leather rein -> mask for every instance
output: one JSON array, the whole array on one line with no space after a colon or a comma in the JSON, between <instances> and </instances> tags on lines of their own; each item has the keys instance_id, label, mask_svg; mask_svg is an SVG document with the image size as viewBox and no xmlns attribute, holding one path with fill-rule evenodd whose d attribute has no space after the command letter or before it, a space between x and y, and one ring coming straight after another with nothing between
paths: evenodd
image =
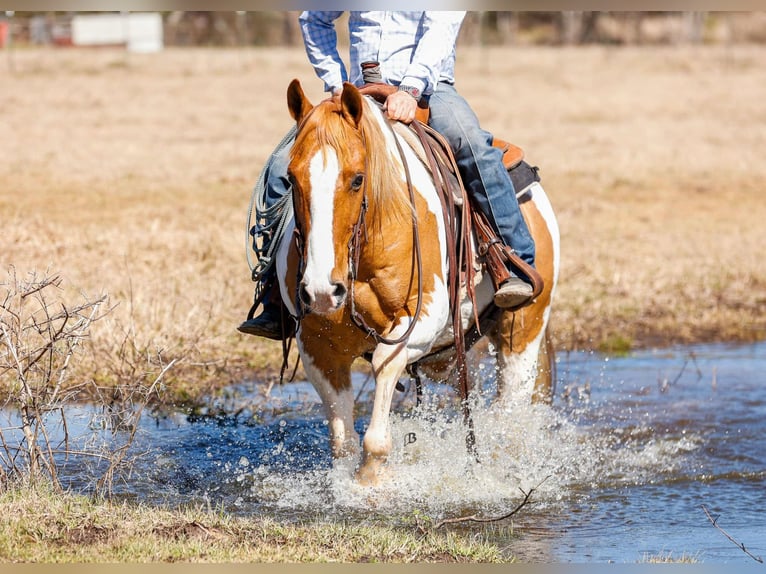
<instances>
[{"instance_id":1,"label":"leather rein","mask_svg":"<svg viewBox=\"0 0 766 574\"><path fill-rule=\"evenodd\" d=\"M354 226L348 246L349 251L350 307L351 318L355 325L376 342L391 345L397 345L407 340L413 331L422 311L423 290L422 267L422 256L415 201L415 194L409 167L404 152L398 139L392 128L392 132L401 159L403 164L408 192L412 210L413 254L417 268L417 299L416 308L409 325L403 334L394 339L387 338L379 333L365 321L364 317L355 308L354 285L358 272L361 250L361 243L362 235L367 241L367 230L365 220L368 205L367 188L367 164L365 168L365 182L364 195L358 220ZM391 125L387 122L390 129Z\"/></svg>"},{"instance_id":2,"label":"leather rein","mask_svg":"<svg viewBox=\"0 0 766 574\"><path fill-rule=\"evenodd\" d=\"M460 308L460 289L462 274L468 290L469 299L474 300L473 283L473 271L471 263L464 265L464 261L472 261L473 257L470 239L471 235L471 219L465 212L469 205L451 149L441 136L425 123L417 119L410 124L423 145L436 190L443 207L450 273L449 296L452 313L456 363L464 421L468 429L466 439L467 449L478 459L475 443L474 427L468 400L470 391L467 373L465 340L462 327ZM365 158L364 188L360 212L348 243L349 287L349 310L352 323L378 344L397 345L408 340L421 315L423 298L422 257L414 188L408 163L400 141L391 123L387 121L387 126L391 131L403 166L412 212L413 255L417 269L417 301L415 310L407 329L397 338L388 338L369 325L355 307L354 285L358 274L363 242L367 241L366 215L369 206L368 193L368 164ZM429 143L435 139L440 144L458 180L458 186L463 198L464 211L460 224L462 230L456 229L454 223L457 219L455 202L444 165L436 160ZM364 95L369 95L379 105L395 87L371 83L359 90ZM294 233L300 259L298 273L299 285L305 262L305 242L301 231L296 225ZM298 314L297 321L301 320L307 312L300 297L296 296ZM458 247L456 238L459 234L464 239ZM473 307L476 315L475 300Z\"/></svg>"}]
</instances>

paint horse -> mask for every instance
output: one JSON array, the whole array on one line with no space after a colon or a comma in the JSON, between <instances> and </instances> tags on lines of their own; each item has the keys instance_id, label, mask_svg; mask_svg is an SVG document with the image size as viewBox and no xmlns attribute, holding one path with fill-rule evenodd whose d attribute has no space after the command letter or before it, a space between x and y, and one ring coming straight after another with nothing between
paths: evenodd
<instances>
[{"instance_id":1,"label":"paint horse","mask_svg":"<svg viewBox=\"0 0 766 574\"><path fill-rule=\"evenodd\" d=\"M410 147L397 139L378 105L349 83L339 95L312 106L297 80L292 80L287 93L289 111L299 126L287 169L293 188L294 218L278 248L277 267L281 295L290 313L300 319L295 336L307 376L315 387L326 410L333 459L359 456L360 438L353 426L352 362L359 357L370 357L375 383L373 411L362 442L356 478L361 484L377 484L392 446L389 417L395 386L407 367L438 348L454 344L448 288L445 224L431 174ZM558 266L558 227L548 198L540 185L535 183L531 198L521 209L536 243L537 267L546 287L533 303L516 312L505 311L489 335L497 350L499 395L526 389L537 398L550 396L552 382L547 327ZM493 288L487 274L476 286L476 306L485 307L492 302ZM386 338L382 341L368 335L352 320L356 313L367 326ZM465 329L474 313L462 311ZM354 243L354 233L362 237Z\"/></svg>"}]
</instances>

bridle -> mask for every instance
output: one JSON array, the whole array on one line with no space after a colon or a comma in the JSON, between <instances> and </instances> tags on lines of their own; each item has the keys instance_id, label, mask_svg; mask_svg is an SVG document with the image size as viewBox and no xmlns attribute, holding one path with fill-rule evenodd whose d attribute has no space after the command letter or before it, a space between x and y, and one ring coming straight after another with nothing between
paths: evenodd
<instances>
[{"instance_id":1,"label":"bridle","mask_svg":"<svg viewBox=\"0 0 766 574\"><path fill-rule=\"evenodd\" d=\"M402 147L391 126L390 122L386 120L386 124L393 134L399 155L403 165L412 212L413 251L417 272L417 301L415 310L407 329L398 338L387 338L370 325L356 308L354 284L358 276L362 247L368 239L367 233L366 216L369 207L368 188L369 163L367 153L365 157L364 180L360 212L348 242L348 264L349 294L348 301L350 316L354 324L368 337L379 343L390 345L396 345L408 340L417 323L422 311L423 289L422 266L422 255L415 200L415 193L408 164ZM299 289L306 259L306 250L305 239L296 219L294 237L300 258L297 274L296 288ZM300 297L296 294L297 321L301 321L309 311L304 305ZM360 130L363 148L367 149L367 142L364 136L364 132Z\"/></svg>"}]
</instances>

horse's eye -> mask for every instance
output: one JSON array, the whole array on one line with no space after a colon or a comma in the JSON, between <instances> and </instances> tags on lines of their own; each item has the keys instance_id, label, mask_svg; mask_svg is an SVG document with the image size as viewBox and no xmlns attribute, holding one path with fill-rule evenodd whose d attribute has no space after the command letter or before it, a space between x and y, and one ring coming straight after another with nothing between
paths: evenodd
<instances>
[{"instance_id":1,"label":"horse's eye","mask_svg":"<svg viewBox=\"0 0 766 574\"><path fill-rule=\"evenodd\" d=\"M357 174L352 181L351 185L351 189L355 191L359 190L361 187L364 181L364 175L362 174Z\"/></svg>"}]
</instances>

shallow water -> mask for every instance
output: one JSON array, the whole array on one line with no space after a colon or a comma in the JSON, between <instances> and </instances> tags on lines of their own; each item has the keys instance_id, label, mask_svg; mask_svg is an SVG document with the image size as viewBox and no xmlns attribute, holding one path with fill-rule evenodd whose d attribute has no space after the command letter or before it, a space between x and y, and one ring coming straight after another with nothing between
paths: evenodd
<instances>
[{"instance_id":1,"label":"shallow water","mask_svg":"<svg viewBox=\"0 0 766 574\"><path fill-rule=\"evenodd\" d=\"M466 454L460 416L454 411L453 391L443 386L427 385L424 404L414 409L414 390L397 396L390 482L375 491L355 486L350 465L332 468L324 418L313 387L301 382L274 387L266 398L261 384L235 387L220 406L230 415L189 418L183 415L144 416L134 452L145 452L132 473L115 486L119 495L156 504L202 501L238 514L270 515L286 521L309 517L396 523L424 514L435 520L475 513L490 517L506 514L532 489L531 504L493 531L498 543L523 561L568 562L634 562L652 554L690 555L704 562L754 562L710 523L700 505L705 505L718 520L719 525L756 556L766 557L766 402L766 343L741 346L695 346L609 358L593 353L559 354L558 387L552 407L533 407L524 404L492 405L486 397L474 408L480 464ZM67 468L73 487L87 487L89 470L72 461ZM487 397L492 394L492 377L488 362L478 366ZM353 383L363 399L372 391L372 383L362 374ZM85 411L71 417L70 425L92 423L92 414ZM362 407L356 429L363 432L367 419Z\"/></svg>"}]
</instances>

